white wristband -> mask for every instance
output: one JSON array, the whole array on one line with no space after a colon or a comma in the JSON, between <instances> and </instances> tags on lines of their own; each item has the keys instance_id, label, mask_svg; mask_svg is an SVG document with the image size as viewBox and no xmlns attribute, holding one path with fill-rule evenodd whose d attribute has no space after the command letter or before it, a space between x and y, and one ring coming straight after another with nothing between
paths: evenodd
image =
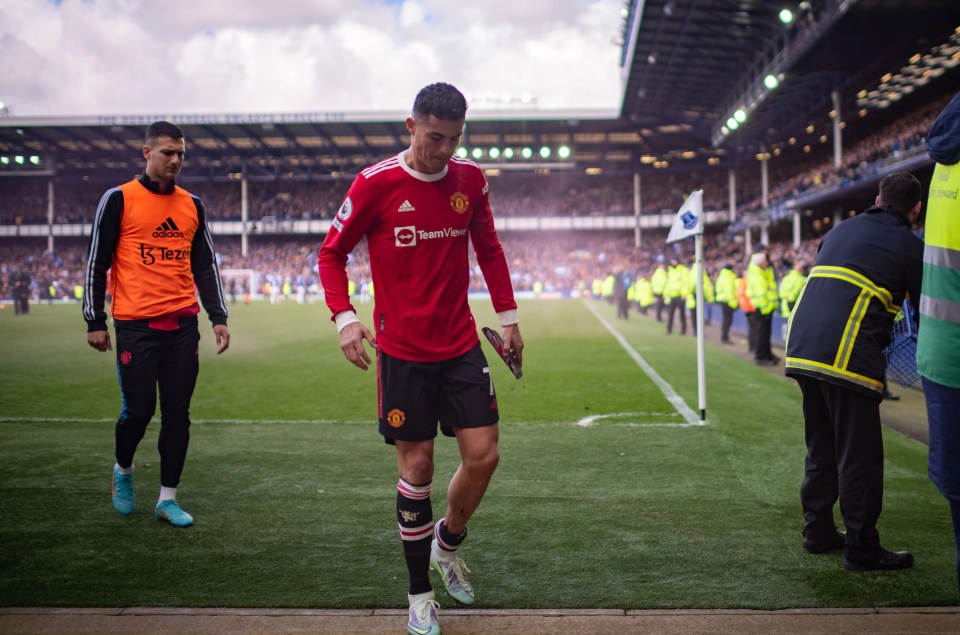
<instances>
[{"instance_id":1,"label":"white wristband","mask_svg":"<svg viewBox=\"0 0 960 635\"><path fill-rule=\"evenodd\" d=\"M518 309L513 309L511 310L503 311L498 313L498 315L501 327L504 327L516 324L518 323Z\"/></svg>"},{"instance_id":2,"label":"white wristband","mask_svg":"<svg viewBox=\"0 0 960 635\"><path fill-rule=\"evenodd\" d=\"M350 310L346 310L336 314L334 320L338 329L338 333L344 329L348 325L360 321L354 311Z\"/></svg>"}]
</instances>

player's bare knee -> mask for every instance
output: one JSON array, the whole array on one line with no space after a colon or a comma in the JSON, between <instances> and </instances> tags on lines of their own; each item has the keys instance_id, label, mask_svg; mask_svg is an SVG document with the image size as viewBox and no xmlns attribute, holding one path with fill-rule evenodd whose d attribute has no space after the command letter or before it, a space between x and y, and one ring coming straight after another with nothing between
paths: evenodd
<instances>
[{"instance_id":1,"label":"player's bare knee","mask_svg":"<svg viewBox=\"0 0 960 635\"><path fill-rule=\"evenodd\" d=\"M463 462L466 470L474 474L490 475L495 471L500 459L499 450L495 445L485 452L477 456L465 457Z\"/></svg>"},{"instance_id":2,"label":"player's bare knee","mask_svg":"<svg viewBox=\"0 0 960 635\"><path fill-rule=\"evenodd\" d=\"M433 478L434 468L434 464L432 460L428 455L417 455L406 456L400 468L401 477L408 482L418 484L430 483Z\"/></svg>"}]
</instances>

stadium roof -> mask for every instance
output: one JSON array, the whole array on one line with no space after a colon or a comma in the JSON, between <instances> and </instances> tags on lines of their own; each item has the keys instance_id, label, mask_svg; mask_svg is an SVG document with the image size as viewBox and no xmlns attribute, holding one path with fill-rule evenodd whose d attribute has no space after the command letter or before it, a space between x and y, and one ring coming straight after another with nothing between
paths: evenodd
<instances>
[{"instance_id":1,"label":"stadium roof","mask_svg":"<svg viewBox=\"0 0 960 635\"><path fill-rule=\"evenodd\" d=\"M714 145L734 150L742 145L750 155L762 144L775 144L802 133L809 123L825 120L833 108L831 92L838 90L842 115L848 118L860 110L857 94L891 87L882 78L911 66L914 93L931 84L942 91L941 75L951 74L953 91L960 87L956 68L960 60L960 3L955 0L811 0L807 1L727 0L632 0L624 55L626 84L621 115L642 128L655 131L665 127L683 133L673 140L669 135L649 135L655 152L664 152L678 139L692 148ZM737 109L743 109L747 120L725 136L720 129ZM778 16L784 7L792 9L792 21L786 25ZM769 74L777 80L772 90L763 83ZM915 63L910 59L918 53L922 58ZM928 70L935 76L922 76Z\"/></svg>"},{"instance_id":2,"label":"stadium roof","mask_svg":"<svg viewBox=\"0 0 960 635\"><path fill-rule=\"evenodd\" d=\"M792 137L818 137L828 131L835 90L843 119L855 119L860 108L871 111L870 126L923 104L925 93L956 89L960 81L960 3L956 0L785 0L631 0L626 4L622 66L623 100L619 112L484 111L474 108L468 117L464 146L482 165L504 169L569 168L625 172L663 167L690 169L714 165L738 165L763 147L774 147ZM182 125L188 138L189 174L199 178L230 179L245 171L250 179L344 177L409 145L402 113L317 113L153 115L62 118L0 118L0 174L55 174L64 179L84 178L113 181L141 170L142 131L151 120L166 119ZM778 16L785 4L795 7L793 22L785 25ZM738 108L745 112L735 131L724 126ZM762 83L768 74L778 79L773 91ZM561 145L572 149L570 158L557 157ZM543 146L552 150L547 158L538 154ZM520 154L528 147L533 156L525 160ZM503 155L508 147L516 154L509 160ZM490 148L501 150L499 157L490 157Z\"/></svg>"}]
</instances>

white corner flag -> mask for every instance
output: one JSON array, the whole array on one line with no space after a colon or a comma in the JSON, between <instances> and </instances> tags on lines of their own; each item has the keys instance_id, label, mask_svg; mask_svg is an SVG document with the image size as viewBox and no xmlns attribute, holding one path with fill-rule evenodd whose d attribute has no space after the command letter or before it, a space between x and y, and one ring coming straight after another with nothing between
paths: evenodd
<instances>
[{"instance_id":1,"label":"white corner flag","mask_svg":"<svg viewBox=\"0 0 960 635\"><path fill-rule=\"evenodd\" d=\"M703 234L703 189L691 193L680 208L669 232L666 242L671 243L698 234Z\"/></svg>"},{"instance_id":2,"label":"white corner flag","mask_svg":"<svg viewBox=\"0 0 960 635\"><path fill-rule=\"evenodd\" d=\"M668 235L666 243L671 243L691 236L695 237L695 243L696 315L697 358L698 396L701 423L706 423L706 387L703 279L704 275L702 250L703 232L703 189L691 193L679 210Z\"/></svg>"}]
</instances>

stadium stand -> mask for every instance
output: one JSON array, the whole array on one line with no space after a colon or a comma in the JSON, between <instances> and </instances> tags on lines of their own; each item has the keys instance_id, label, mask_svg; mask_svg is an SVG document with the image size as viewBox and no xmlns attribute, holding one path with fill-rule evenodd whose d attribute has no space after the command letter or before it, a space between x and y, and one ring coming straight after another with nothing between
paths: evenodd
<instances>
[{"instance_id":1,"label":"stadium stand","mask_svg":"<svg viewBox=\"0 0 960 635\"><path fill-rule=\"evenodd\" d=\"M743 262L758 239L769 244L773 260L810 260L819 236L844 217L872 203L876 182L887 172L904 168L928 180L931 167L923 139L930 123L955 90L960 51L960 9L956 3L933 1L906 11L888 11L876 3L806 2L795 23L779 28L770 8L751 8L748 27L723 25L727 3L710 1L686 5L652 0L627 3L622 64L627 79L619 114L599 116L595 113L471 114L463 148L485 168L491 183L491 198L519 290L574 294L589 288L593 278L618 268L643 276L667 250L664 239L671 217L690 191L703 188L708 217L707 266L712 272L725 262ZM210 115L181 118L191 144L181 184L205 200L224 271L254 272L242 281L256 295L266 284L279 289L315 286L314 254L356 171L406 146L407 138L401 121L347 121L337 112L302 115ZM72 298L84 265L85 238L103 190L135 175L144 117L105 117L65 121L0 119L0 273L5 281L24 267L33 273L35 300L47 299L51 284L58 298ZM785 67L780 87L765 93L736 132L723 125L733 95L750 82L738 56L744 27L765 47L759 58ZM710 56L718 69L686 83L648 56L656 38L669 32L674 67L693 68ZM521 148L569 149L570 159L519 158ZM872 37L886 41L883 51L853 48L867 23ZM364 252L357 250L350 270L360 283L369 275ZM494 159L494 147L518 149L517 160ZM845 56L828 54L842 44ZM820 82L828 69L834 80ZM472 288L483 289L477 275Z\"/></svg>"}]
</instances>

